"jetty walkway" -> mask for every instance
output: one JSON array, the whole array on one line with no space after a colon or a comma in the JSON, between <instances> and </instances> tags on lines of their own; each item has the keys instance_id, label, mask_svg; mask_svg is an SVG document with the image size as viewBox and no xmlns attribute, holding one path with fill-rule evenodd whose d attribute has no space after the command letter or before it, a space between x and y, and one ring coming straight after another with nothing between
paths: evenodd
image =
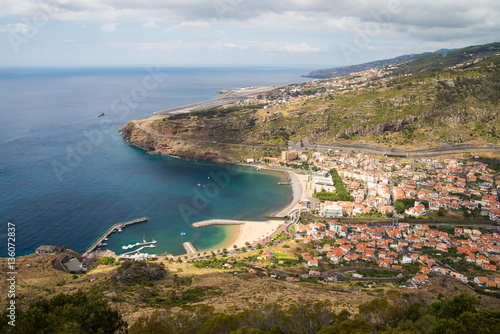
<instances>
[{"instance_id":1,"label":"jetty walkway","mask_svg":"<svg viewBox=\"0 0 500 334\"><path fill-rule=\"evenodd\" d=\"M189 242L184 242L182 245L186 251L186 255L190 255L198 253L197 252L197 250L193 244Z\"/></svg>"},{"instance_id":2,"label":"jetty walkway","mask_svg":"<svg viewBox=\"0 0 500 334\"><path fill-rule=\"evenodd\" d=\"M202 227L214 225L241 225L247 223L269 223L266 221L243 221L239 220L219 219L213 219L209 220L206 220L193 223L192 226L197 228Z\"/></svg>"},{"instance_id":3,"label":"jetty walkway","mask_svg":"<svg viewBox=\"0 0 500 334\"><path fill-rule=\"evenodd\" d=\"M83 254L83 256L88 256L97 248L99 244L103 242L105 238L106 238L115 230L121 229L129 225L140 223L148 221L148 218L144 217L142 218L141 218L129 221L116 224L115 224L109 228L106 232L97 239L97 241L92 244Z\"/></svg>"}]
</instances>

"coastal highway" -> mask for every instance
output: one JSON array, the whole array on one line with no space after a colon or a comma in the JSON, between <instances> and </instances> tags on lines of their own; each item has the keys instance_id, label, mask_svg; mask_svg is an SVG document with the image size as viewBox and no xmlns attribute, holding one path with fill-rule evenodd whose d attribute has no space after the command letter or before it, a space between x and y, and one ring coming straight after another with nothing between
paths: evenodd
<instances>
[{"instance_id":1,"label":"coastal highway","mask_svg":"<svg viewBox=\"0 0 500 334\"><path fill-rule=\"evenodd\" d=\"M262 87L246 89L242 89L231 91L231 93L223 95L215 99L169 109L158 111L154 114L161 115L170 115L214 108L235 103L239 101L255 97L263 93L268 92L276 88L273 86L266 87Z\"/></svg>"},{"instance_id":2,"label":"coastal highway","mask_svg":"<svg viewBox=\"0 0 500 334\"><path fill-rule=\"evenodd\" d=\"M356 278L343 275L346 273L355 271L360 270L374 270L373 268L357 267L350 267L343 269L339 270L333 274L332 274L325 276L321 276L327 278L328 277L337 276L337 279L340 280L345 281L349 280L366 281L384 281L389 282L393 281L394 282L402 280L405 277L392 277L384 278L372 277L368 277ZM394 271L395 273L399 273L400 272Z\"/></svg>"},{"instance_id":3,"label":"coastal highway","mask_svg":"<svg viewBox=\"0 0 500 334\"><path fill-rule=\"evenodd\" d=\"M368 144L354 144L332 143L325 144L323 143L310 142L306 140L301 140L296 142L288 141L287 145L290 150L295 150L299 152L306 150L313 150L315 149L324 153L338 150L343 151L351 151L401 157L412 158L425 158L445 155L466 153L489 152L495 152L500 153L500 147L493 144L478 146L470 144L444 144L440 146L422 149L412 150L407 150L395 148L390 148Z\"/></svg>"}]
</instances>

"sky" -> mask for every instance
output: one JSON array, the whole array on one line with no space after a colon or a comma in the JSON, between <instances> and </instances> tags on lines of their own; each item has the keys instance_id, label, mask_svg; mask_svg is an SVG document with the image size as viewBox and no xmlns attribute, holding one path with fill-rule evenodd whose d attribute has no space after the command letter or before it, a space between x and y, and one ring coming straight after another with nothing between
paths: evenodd
<instances>
[{"instance_id":1,"label":"sky","mask_svg":"<svg viewBox=\"0 0 500 334\"><path fill-rule=\"evenodd\" d=\"M410 54L500 41L500 0L343 0L75 0L0 0L0 66L142 66L146 65L171 66L275 66L309 68L313 69L349 65Z\"/></svg>"}]
</instances>

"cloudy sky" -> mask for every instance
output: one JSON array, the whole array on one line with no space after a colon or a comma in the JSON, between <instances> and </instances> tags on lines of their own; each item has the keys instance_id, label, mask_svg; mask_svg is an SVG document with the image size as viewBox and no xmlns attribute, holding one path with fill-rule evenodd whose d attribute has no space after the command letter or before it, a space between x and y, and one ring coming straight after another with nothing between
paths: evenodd
<instances>
[{"instance_id":1,"label":"cloudy sky","mask_svg":"<svg viewBox=\"0 0 500 334\"><path fill-rule=\"evenodd\" d=\"M279 65L313 68L353 64L407 54L500 41L500 1L494 0L316 0L0 0L0 66L140 66L152 64L167 66Z\"/></svg>"}]
</instances>

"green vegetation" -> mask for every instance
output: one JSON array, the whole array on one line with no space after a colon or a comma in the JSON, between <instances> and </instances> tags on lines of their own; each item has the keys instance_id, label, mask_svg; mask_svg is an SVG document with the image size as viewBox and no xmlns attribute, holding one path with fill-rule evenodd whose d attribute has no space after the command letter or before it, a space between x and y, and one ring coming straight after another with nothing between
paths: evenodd
<instances>
[{"instance_id":1,"label":"green vegetation","mask_svg":"<svg viewBox=\"0 0 500 334\"><path fill-rule=\"evenodd\" d=\"M490 163L486 163L488 164L488 168L489 168L497 172L500 172L500 162L488 162Z\"/></svg>"},{"instance_id":2,"label":"green vegetation","mask_svg":"<svg viewBox=\"0 0 500 334\"><path fill-rule=\"evenodd\" d=\"M339 196L335 193L322 191L323 192L317 192L313 194L313 196L321 201L339 201L341 200Z\"/></svg>"},{"instance_id":3,"label":"green vegetation","mask_svg":"<svg viewBox=\"0 0 500 334\"><path fill-rule=\"evenodd\" d=\"M0 322L0 333L28 333L32 334L43 333L59 333L63 334L70 333L116 333L124 331L127 326L118 311L112 310L106 300L99 296L94 295L88 296L79 291L75 293L66 295L62 294L57 295L49 300L41 299L31 302L29 306L26 310L16 309L16 317L15 326L9 325L8 310L3 313Z\"/></svg>"},{"instance_id":4,"label":"green vegetation","mask_svg":"<svg viewBox=\"0 0 500 334\"><path fill-rule=\"evenodd\" d=\"M182 291L180 295L173 294L170 300L170 305L174 306L176 305L180 305L190 303L196 303L201 301L205 295L205 291L201 288L197 287L197 288L190 289L183 291Z\"/></svg>"},{"instance_id":5,"label":"green vegetation","mask_svg":"<svg viewBox=\"0 0 500 334\"><path fill-rule=\"evenodd\" d=\"M338 174L337 170L335 168L331 168L329 172L335 185L336 193L342 201L354 201L354 199L347 191L343 183Z\"/></svg>"},{"instance_id":6,"label":"green vegetation","mask_svg":"<svg viewBox=\"0 0 500 334\"><path fill-rule=\"evenodd\" d=\"M414 206L415 204L415 199L410 199L404 198L406 199L399 199L395 201L394 206L395 211L399 213L404 213L406 209L408 209Z\"/></svg>"},{"instance_id":7,"label":"green vegetation","mask_svg":"<svg viewBox=\"0 0 500 334\"><path fill-rule=\"evenodd\" d=\"M356 273L362 275L363 277L376 278L381 278L392 277L396 276L399 272L385 270L373 269L368 269L370 270L364 269L360 269L356 271Z\"/></svg>"},{"instance_id":8,"label":"green vegetation","mask_svg":"<svg viewBox=\"0 0 500 334\"><path fill-rule=\"evenodd\" d=\"M399 292L393 291L383 298L376 298L367 303L360 305L358 314L352 315L347 311L333 312L330 303L306 301L297 304L293 303L284 306L278 303L263 305L255 305L252 309L235 313L224 312L216 313L213 308L201 305L187 308L177 313L173 313L168 310L141 317L130 329L129 334L156 333L195 333L240 334L247 333L302 334L399 333L428 333L432 334L451 333L457 334L498 333L500 329L500 312L478 309L479 301L475 298L464 294L442 299L426 307L422 301L402 296Z\"/></svg>"},{"instance_id":9,"label":"green vegetation","mask_svg":"<svg viewBox=\"0 0 500 334\"><path fill-rule=\"evenodd\" d=\"M198 268L206 268L221 269L225 269L224 265L228 263L228 262L227 258L223 258L211 257L213 258L202 260L197 260L193 261L194 266ZM245 267L245 265L239 262L232 262L233 268L240 268L240 269Z\"/></svg>"},{"instance_id":10,"label":"green vegetation","mask_svg":"<svg viewBox=\"0 0 500 334\"><path fill-rule=\"evenodd\" d=\"M163 278L165 276L166 272L163 265L148 262L136 261L126 261L122 262L114 279L118 282L123 283L127 285L142 284Z\"/></svg>"},{"instance_id":11,"label":"green vegetation","mask_svg":"<svg viewBox=\"0 0 500 334\"><path fill-rule=\"evenodd\" d=\"M336 169L332 168L329 172L331 176L335 186L335 193L327 192L324 191L315 193L312 195L322 201L354 201L354 199L347 191Z\"/></svg>"},{"instance_id":12,"label":"green vegetation","mask_svg":"<svg viewBox=\"0 0 500 334\"><path fill-rule=\"evenodd\" d=\"M456 50L451 51L445 54L433 54L423 55L412 61L399 65L399 69L406 71L413 72L417 71L438 69L452 66L469 61L471 62L476 59L481 57L490 56L498 52L500 47L500 43L493 43L475 46L471 46ZM474 57L469 56L473 53Z\"/></svg>"}]
</instances>

